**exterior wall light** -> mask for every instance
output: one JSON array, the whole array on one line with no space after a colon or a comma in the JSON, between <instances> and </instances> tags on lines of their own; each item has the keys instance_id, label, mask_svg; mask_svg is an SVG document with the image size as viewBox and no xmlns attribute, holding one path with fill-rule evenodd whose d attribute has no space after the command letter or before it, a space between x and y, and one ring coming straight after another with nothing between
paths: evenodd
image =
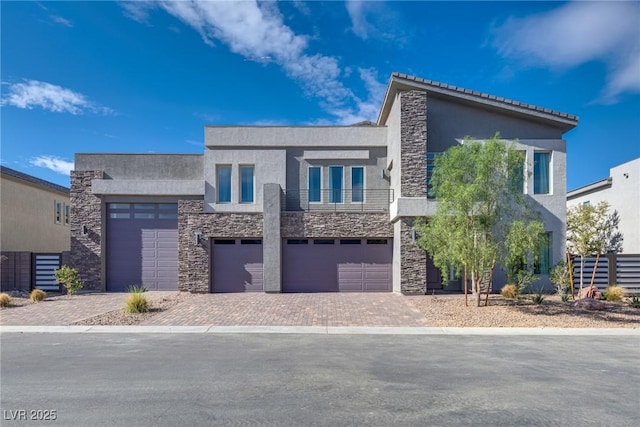
<instances>
[{"instance_id":1,"label":"exterior wall light","mask_svg":"<svg viewBox=\"0 0 640 427\"><path fill-rule=\"evenodd\" d=\"M87 226L83 224L81 227L81 234L83 235L87 235L88 233L88 228Z\"/></svg>"},{"instance_id":2,"label":"exterior wall light","mask_svg":"<svg viewBox=\"0 0 640 427\"><path fill-rule=\"evenodd\" d=\"M198 230L194 232L194 243L197 247L198 246L201 244L202 240L202 232L199 230Z\"/></svg>"}]
</instances>

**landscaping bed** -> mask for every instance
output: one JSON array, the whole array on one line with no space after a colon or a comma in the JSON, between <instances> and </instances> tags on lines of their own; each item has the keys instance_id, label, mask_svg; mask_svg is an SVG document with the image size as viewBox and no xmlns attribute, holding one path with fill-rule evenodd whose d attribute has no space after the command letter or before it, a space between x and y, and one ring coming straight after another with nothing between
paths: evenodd
<instances>
[{"instance_id":1,"label":"landscaping bed","mask_svg":"<svg viewBox=\"0 0 640 427\"><path fill-rule=\"evenodd\" d=\"M604 302L604 309L600 311L591 311L575 307L573 301L563 302L558 295L546 295L541 305L534 304L528 296L517 299L506 299L499 295L490 295L488 307L476 307L474 297L470 294L468 299L469 307L465 306L464 295L454 294L444 294L406 297L426 316L430 326L439 327L547 327L570 328L640 328L640 309L631 307L625 302Z\"/></svg>"}]
</instances>

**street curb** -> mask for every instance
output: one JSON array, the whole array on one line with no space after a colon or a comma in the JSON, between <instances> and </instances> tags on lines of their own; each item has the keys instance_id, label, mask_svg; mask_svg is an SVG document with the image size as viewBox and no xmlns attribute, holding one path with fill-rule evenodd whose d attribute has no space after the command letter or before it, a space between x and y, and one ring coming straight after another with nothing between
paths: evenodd
<instances>
[{"instance_id":1,"label":"street curb","mask_svg":"<svg viewBox=\"0 0 640 427\"><path fill-rule=\"evenodd\" d=\"M352 335L438 335L511 336L640 336L640 329L635 328L479 328L435 327L345 327L323 326L174 326L146 326L134 325L132 326L0 326L0 333L106 333L123 334L136 333L159 334L182 334L186 333L209 334L299 334Z\"/></svg>"}]
</instances>

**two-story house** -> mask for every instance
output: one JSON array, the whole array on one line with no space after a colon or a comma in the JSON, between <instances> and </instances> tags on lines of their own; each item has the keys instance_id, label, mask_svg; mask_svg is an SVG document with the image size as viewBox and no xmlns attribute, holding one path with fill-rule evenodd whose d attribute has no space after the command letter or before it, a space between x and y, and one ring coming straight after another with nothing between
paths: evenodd
<instances>
[{"instance_id":1,"label":"two-story house","mask_svg":"<svg viewBox=\"0 0 640 427\"><path fill-rule=\"evenodd\" d=\"M487 139L499 131L504 139L517 140L518 148L526 153L529 173L522 188L540 212L551 239L538 270L544 281L550 265L564 257L566 148L563 134L577 125L577 117L481 93L394 73L390 80L377 122L348 126L208 126L205 130L205 149L202 155L166 154L77 154L71 178L72 260L91 288L118 292L135 283L151 289L177 289L198 292L336 292L392 291L417 294L441 285L439 274L416 243L412 227L415 218L432 215L437 201L427 198L427 188L435 156L468 137ZM496 277L496 286L501 287L504 278Z\"/></svg>"}]
</instances>

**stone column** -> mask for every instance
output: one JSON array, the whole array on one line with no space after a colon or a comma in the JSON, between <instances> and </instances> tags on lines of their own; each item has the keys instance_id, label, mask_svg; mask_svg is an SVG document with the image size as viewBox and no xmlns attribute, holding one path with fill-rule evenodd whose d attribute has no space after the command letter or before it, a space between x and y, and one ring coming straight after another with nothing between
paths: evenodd
<instances>
[{"instance_id":1,"label":"stone column","mask_svg":"<svg viewBox=\"0 0 640 427\"><path fill-rule=\"evenodd\" d=\"M178 256L179 260L178 289L184 291L203 293L209 292L210 274L210 243L205 230L202 230L202 222L204 207L204 200L180 200L178 203ZM196 245L194 234L196 230L203 231L203 238L200 245Z\"/></svg>"},{"instance_id":2,"label":"stone column","mask_svg":"<svg viewBox=\"0 0 640 427\"><path fill-rule=\"evenodd\" d=\"M78 270L80 276L84 283L84 290L105 290L103 278L102 240L103 232L102 202L100 198L92 193L91 185L92 179L103 179L103 171L71 171L71 179L70 200L71 204L70 217L70 232L71 236L69 261L72 267ZM83 233L83 226L86 227L86 234Z\"/></svg>"},{"instance_id":3,"label":"stone column","mask_svg":"<svg viewBox=\"0 0 640 427\"><path fill-rule=\"evenodd\" d=\"M401 192L400 197L426 197L426 164L427 142L427 96L425 92L417 91L408 91L400 94L401 110L401 184Z\"/></svg>"},{"instance_id":4,"label":"stone column","mask_svg":"<svg viewBox=\"0 0 640 427\"><path fill-rule=\"evenodd\" d=\"M282 291L281 252L281 189L279 184L271 183L266 183L263 188L263 257L264 291L271 293L278 293Z\"/></svg>"}]
</instances>

